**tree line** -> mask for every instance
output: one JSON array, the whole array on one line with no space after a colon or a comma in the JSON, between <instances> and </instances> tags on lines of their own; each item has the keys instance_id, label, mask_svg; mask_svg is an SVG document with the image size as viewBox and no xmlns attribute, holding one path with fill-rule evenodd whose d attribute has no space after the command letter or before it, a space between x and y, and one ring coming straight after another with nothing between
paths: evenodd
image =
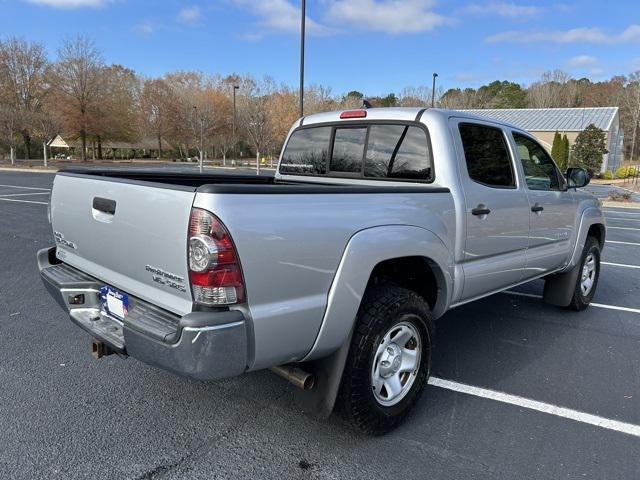
<instances>
[{"instance_id":1,"label":"tree line","mask_svg":"<svg viewBox=\"0 0 640 480\"><path fill-rule=\"evenodd\" d=\"M94 158L115 154L103 151L102 145L115 142L134 144L143 140L152 140L157 157L187 159L194 152L212 158L223 158L243 152L256 156L277 154L290 127L298 116L298 91L275 81L270 77L256 78L250 75L221 75L187 71L171 72L157 78L145 77L122 65L105 63L101 52L89 37L79 36L64 41L51 61L42 44L12 37L0 42L0 150L8 153L12 161L20 154L26 159L47 156L47 142L59 133L66 139L77 141L82 159L87 160L89 149ZM495 81L477 88L439 90L435 92L437 105L443 108L526 108L620 106L627 158L637 158L640 116L640 71L595 83L586 78L575 79L560 71L544 73L540 79L527 87L510 81ZM428 86L405 87L401 92L369 97L356 89L342 95L334 95L329 87L311 84L304 92L305 114L325 111L360 107L365 99L375 106L430 106L432 93Z\"/></svg>"}]
</instances>

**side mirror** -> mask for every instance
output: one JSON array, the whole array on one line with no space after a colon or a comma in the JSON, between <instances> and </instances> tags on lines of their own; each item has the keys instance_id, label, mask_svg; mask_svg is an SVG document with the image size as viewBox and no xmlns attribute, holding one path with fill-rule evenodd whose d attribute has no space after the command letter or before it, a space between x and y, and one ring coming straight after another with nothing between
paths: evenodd
<instances>
[{"instance_id":1,"label":"side mirror","mask_svg":"<svg viewBox=\"0 0 640 480\"><path fill-rule=\"evenodd\" d=\"M566 176L568 183L568 188L581 188L589 184L590 180L590 177L586 169L578 167L572 167L567 169Z\"/></svg>"}]
</instances>

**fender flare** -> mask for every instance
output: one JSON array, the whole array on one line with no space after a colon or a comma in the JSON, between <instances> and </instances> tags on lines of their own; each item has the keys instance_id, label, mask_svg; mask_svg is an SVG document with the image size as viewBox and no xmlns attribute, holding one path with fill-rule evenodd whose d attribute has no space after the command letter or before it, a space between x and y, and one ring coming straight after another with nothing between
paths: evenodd
<instances>
[{"instance_id":1,"label":"fender flare","mask_svg":"<svg viewBox=\"0 0 640 480\"><path fill-rule=\"evenodd\" d=\"M583 210L580 220L579 229L576 238L576 243L572 254L568 264L562 272L563 273L572 269L579 261L586 242L587 235L591 226L599 224L605 227L605 220L601 209L594 207L590 207ZM604 247L604 235L603 237L603 245Z\"/></svg>"},{"instance_id":2,"label":"fender flare","mask_svg":"<svg viewBox=\"0 0 640 480\"><path fill-rule=\"evenodd\" d=\"M357 313L372 272L380 262L396 258L420 256L427 258L433 269L438 283L439 295L433 312L436 318L444 313L450 304L453 290L453 256L442 240L432 231L420 227L391 225L366 229L355 234L347 244L329 292L327 307L315 343L310 351L303 360L306 364L306 368L316 376L316 387L310 391L297 390L295 394L296 401L303 410L325 419L331 414L337 396L349 350Z\"/></svg>"}]
</instances>

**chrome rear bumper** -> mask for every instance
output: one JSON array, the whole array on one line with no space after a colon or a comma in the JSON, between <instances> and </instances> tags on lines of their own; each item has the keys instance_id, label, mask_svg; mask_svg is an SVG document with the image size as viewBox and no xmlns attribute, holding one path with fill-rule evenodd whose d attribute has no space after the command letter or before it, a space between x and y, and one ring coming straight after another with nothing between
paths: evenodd
<instances>
[{"instance_id":1,"label":"chrome rear bumper","mask_svg":"<svg viewBox=\"0 0 640 480\"><path fill-rule=\"evenodd\" d=\"M95 338L105 343L115 352L128 355L146 363L168 370L179 375L204 380L220 379L238 375L247 370L248 356L247 322L242 312L235 310L193 312L183 316L176 315L129 294L129 310L124 322L108 314L102 309L99 292L103 282L57 260L53 247L38 251L38 265L44 285L58 303L69 313L71 320Z\"/></svg>"}]
</instances>

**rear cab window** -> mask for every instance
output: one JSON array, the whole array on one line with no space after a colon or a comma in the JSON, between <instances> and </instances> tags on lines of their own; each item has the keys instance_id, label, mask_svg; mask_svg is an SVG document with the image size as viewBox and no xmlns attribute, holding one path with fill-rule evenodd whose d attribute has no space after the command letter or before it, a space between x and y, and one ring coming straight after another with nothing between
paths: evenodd
<instances>
[{"instance_id":1,"label":"rear cab window","mask_svg":"<svg viewBox=\"0 0 640 480\"><path fill-rule=\"evenodd\" d=\"M432 158L427 128L417 123L385 122L345 122L335 125L302 127L293 132L286 146L281 159L279 170L281 174L325 176L329 177L371 179L420 182L432 182L434 177Z\"/></svg>"}]
</instances>

